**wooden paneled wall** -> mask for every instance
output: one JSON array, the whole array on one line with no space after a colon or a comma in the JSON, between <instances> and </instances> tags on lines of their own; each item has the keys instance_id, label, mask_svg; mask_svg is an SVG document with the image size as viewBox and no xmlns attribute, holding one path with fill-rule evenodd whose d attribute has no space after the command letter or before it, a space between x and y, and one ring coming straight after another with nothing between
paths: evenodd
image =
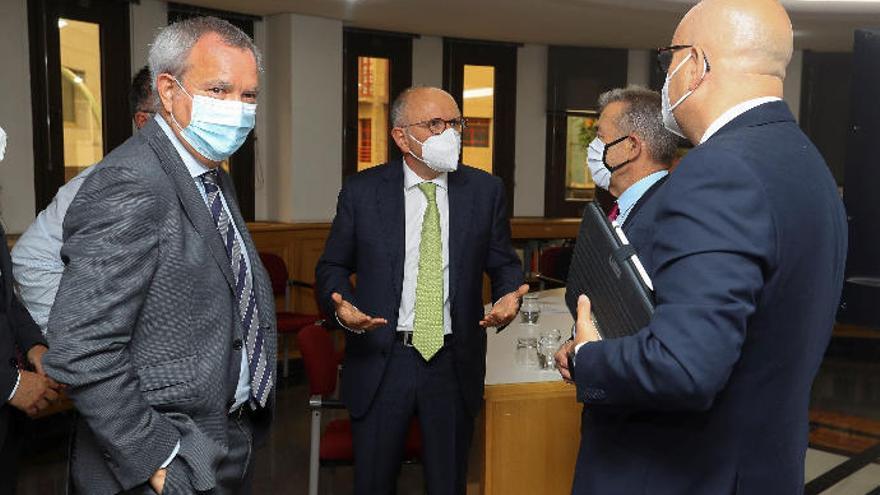
<instances>
[{"instance_id":1,"label":"wooden paneled wall","mask_svg":"<svg viewBox=\"0 0 880 495\"><path fill-rule=\"evenodd\" d=\"M330 223L283 223L255 222L247 224L259 251L268 252L281 256L287 264L290 278L314 284L314 271L329 233ZM576 237L578 228L580 223L579 219L548 219L533 217L516 218L511 221L512 237L513 241L532 239L556 239ZM297 312L316 313L313 291L297 287L292 293L291 303Z\"/></svg>"}]
</instances>

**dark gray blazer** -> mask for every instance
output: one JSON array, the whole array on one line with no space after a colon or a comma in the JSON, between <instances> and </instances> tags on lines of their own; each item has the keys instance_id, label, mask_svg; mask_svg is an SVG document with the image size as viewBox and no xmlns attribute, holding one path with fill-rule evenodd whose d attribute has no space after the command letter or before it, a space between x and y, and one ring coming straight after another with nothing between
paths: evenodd
<instances>
[{"instance_id":1,"label":"dark gray blazer","mask_svg":"<svg viewBox=\"0 0 880 495\"><path fill-rule=\"evenodd\" d=\"M48 325L49 352L43 357L46 370L53 379L69 385L68 393L79 412L71 454L71 481L78 492L98 495L116 493L143 485L168 457L179 439L182 448L167 472L182 493L213 488L216 468L226 452L226 417L233 400L240 369L242 332L234 299L233 276L223 244L204 201L175 148L154 120L100 162L75 197L65 218L62 257L67 264ZM270 283L238 208L230 178L221 171L221 187L252 264L260 316L269 352L268 363L276 363L275 309ZM274 391L269 406L255 415L255 442L265 436L272 414Z\"/></svg>"}]
</instances>

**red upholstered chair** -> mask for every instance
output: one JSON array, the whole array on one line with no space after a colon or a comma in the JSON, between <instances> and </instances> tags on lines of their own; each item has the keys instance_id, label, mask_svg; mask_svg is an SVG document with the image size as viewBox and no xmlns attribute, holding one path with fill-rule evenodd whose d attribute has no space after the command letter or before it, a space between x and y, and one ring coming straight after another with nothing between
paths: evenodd
<instances>
[{"instance_id":1,"label":"red upholstered chair","mask_svg":"<svg viewBox=\"0 0 880 495\"><path fill-rule=\"evenodd\" d=\"M565 286L572 257L574 248L568 244L561 246L553 246L542 249L539 256L537 277L541 283L541 291L547 288L560 287Z\"/></svg>"},{"instance_id":2,"label":"red upholstered chair","mask_svg":"<svg viewBox=\"0 0 880 495\"><path fill-rule=\"evenodd\" d=\"M261 252L259 256L268 273L272 285L273 295L277 297L284 294L285 300L285 311L276 311L277 327L277 332L282 344L284 355L283 377L287 377L289 372L289 360L288 355L289 347L288 336L296 333L306 326L314 323L320 319L320 315L295 312L291 310L290 297L291 287L301 287L314 290L313 285L289 278L286 264L282 258L274 254Z\"/></svg>"},{"instance_id":3,"label":"red upholstered chair","mask_svg":"<svg viewBox=\"0 0 880 495\"><path fill-rule=\"evenodd\" d=\"M309 406L311 410L311 434L308 495L317 495L320 467L332 467L352 464L354 457L352 440L351 421L347 418L334 419L328 422L322 431L322 412L327 409L344 409L342 402L335 397L340 360L339 354L334 350L332 340L327 330L319 325L309 325L296 334L296 341L302 355L310 392ZM422 445L421 434L417 420L413 417L405 446L405 463L420 462Z\"/></svg>"}]
</instances>

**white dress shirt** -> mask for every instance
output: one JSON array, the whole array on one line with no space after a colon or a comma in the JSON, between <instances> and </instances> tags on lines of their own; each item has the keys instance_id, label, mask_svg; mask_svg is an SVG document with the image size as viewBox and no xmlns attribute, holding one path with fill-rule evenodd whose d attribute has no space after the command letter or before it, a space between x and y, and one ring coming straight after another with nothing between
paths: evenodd
<instances>
[{"instance_id":1,"label":"white dress shirt","mask_svg":"<svg viewBox=\"0 0 880 495\"><path fill-rule=\"evenodd\" d=\"M720 115L707 129L701 139L699 144L703 143L716 133L727 124L739 116L756 107L766 103L782 100L778 97L760 97L740 103L732 107Z\"/></svg>"},{"instance_id":2,"label":"white dress shirt","mask_svg":"<svg viewBox=\"0 0 880 495\"><path fill-rule=\"evenodd\" d=\"M442 248L444 300L443 316L444 320L444 335L452 334L451 319L451 309L449 295L449 218L448 177L447 173L440 174L437 178L427 181L421 178L403 161L405 212L405 245L404 274L398 318L397 331L412 331L415 314L415 301L420 253L419 249L424 215L428 204L426 196L417 186L425 181L437 184L435 197L439 214Z\"/></svg>"},{"instance_id":3,"label":"white dress shirt","mask_svg":"<svg viewBox=\"0 0 880 495\"><path fill-rule=\"evenodd\" d=\"M14 274L20 299L45 336L49 317L65 266L60 253L63 243L63 222L69 207L85 180L94 168L88 167L60 188L51 202L36 218L16 243L11 253Z\"/></svg>"}]
</instances>

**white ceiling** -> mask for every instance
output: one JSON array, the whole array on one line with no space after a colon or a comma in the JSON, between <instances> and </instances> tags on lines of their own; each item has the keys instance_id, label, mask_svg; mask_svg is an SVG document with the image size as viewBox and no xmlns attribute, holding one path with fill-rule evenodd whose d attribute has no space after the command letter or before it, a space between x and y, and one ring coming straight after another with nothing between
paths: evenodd
<instances>
[{"instance_id":1,"label":"white ceiling","mask_svg":"<svg viewBox=\"0 0 880 495\"><path fill-rule=\"evenodd\" d=\"M696 2L690 0L176 0L184 3L257 15L268 15L286 12L340 19L350 26L432 35L532 43L630 48L652 48L667 45L680 17ZM783 0L793 20L796 47L824 51L843 51L851 49L854 29L864 27L880 27L880 1L837 1Z\"/></svg>"}]
</instances>

